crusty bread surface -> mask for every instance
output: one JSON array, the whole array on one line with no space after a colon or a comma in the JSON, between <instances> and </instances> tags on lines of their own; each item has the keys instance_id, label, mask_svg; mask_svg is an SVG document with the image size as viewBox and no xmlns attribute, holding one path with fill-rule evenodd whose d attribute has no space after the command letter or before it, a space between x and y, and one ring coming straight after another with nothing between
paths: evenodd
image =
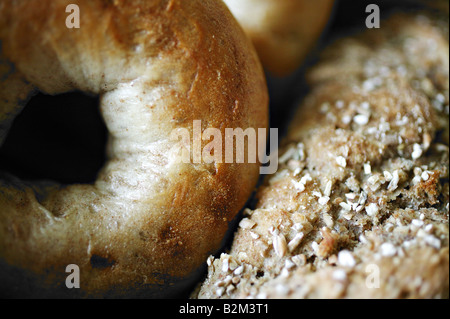
<instances>
[{"instance_id":1,"label":"crusty bread surface","mask_svg":"<svg viewBox=\"0 0 450 319\"><path fill-rule=\"evenodd\" d=\"M307 75L311 91L303 100L280 150L278 173L268 177L258 191L256 207L246 210L237 230L230 249L219 256L208 258L208 272L204 281L193 294L195 298L448 298L449 283L449 62L448 17L441 19L425 14L395 14L382 24L382 28L368 30L359 35L341 38L325 50L320 61Z\"/></svg>"}]
</instances>

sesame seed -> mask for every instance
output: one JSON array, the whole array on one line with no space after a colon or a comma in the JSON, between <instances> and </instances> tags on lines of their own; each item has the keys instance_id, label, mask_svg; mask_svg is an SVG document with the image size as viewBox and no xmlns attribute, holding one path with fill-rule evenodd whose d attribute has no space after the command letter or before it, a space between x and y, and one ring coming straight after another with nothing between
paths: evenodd
<instances>
[{"instance_id":1,"label":"sesame seed","mask_svg":"<svg viewBox=\"0 0 450 319\"><path fill-rule=\"evenodd\" d=\"M406 115L404 116L400 119L396 121L396 124L399 126L403 126L407 124L409 120L407 116Z\"/></svg>"},{"instance_id":2,"label":"sesame seed","mask_svg":"<svg viewBox=\"0 0 450 319\"><path fill-rule=\"evenodd\" d=\"M303 238L304 237L304 233L302 232L298 233L294 236L294 237L288 244L288 248L290 252L291 252L296 249Z\"/></svg>"},{"instance_id":3,"label":"sesame seed","mask_svg":"<svg viewBox=\"0 0 450 319\"><path fill-rule=\"evenodd\" d=\"M331 198L327 196L323 196L321 197L320 197L318 201L320 205L325 206L328 202L330 199Z\"/></svg>"},{"instance_id":4,"label":"sesame seed","mask_svg":"<svg viewBox=\"0 0 450 319\"><path fill-rule=\"evenodd\" d=\"M347 275L345 271L341 269L338 269L334 271L332 275L333 279L337 280L338 281L345 281L347 279Z\"/></svg>"},{"instance_id":5,"label":"sesame seed","mask_svg":"<svg viewBox=\"0 0 450 319\"><path fill-rule=\"evenodd\" d=\"M432 235L426 235L424 238L425 242L429 245L437 249L440 249L441 247L441 243L439 239Z\"/></svg>"},{"instance_id":6,"label":"sesame seed","mask_svg":"<svg viewBox=\"0 0 450 319\"><path fill-rule=\"evenodd\" d=\"M300 142L300 143L297 144L299 160L302 161L305 159L304 144Z\"/></svg>"},{"instance_id":7,"label":"sesame seed","mask_svg":"<svg viewBox=\"0 0 450 319\"><path fill-rule=\"evenodd\" d=\"M352 200L354 200L356 198L356 194L354 193L346 193L345 195L347 199Z\"/></svg>"},{"instance_id":8,"label":"sesame seed","mask_svg":"<svg viewBox=\"0 0 450 319\"><path fill-rule=\"evenodd\" d=\"M257 239L260 238L260 235L252 231L248 232L250 233L250 235L253 239Z\"/></svg>"},{"instance_id":9,"label":"sesame seed","mask_svg":"<svg viewBox=\"0 0 450 319\"><path fill-rule=\"evenodd\" d=\"M369 121L369 119L367 115L361 114L357 114L359 115L354 116L353 121L359 125L366 125Z\"/></svg>"},{"instance_id":10,"label":"sesame seed","mask_svg":"<svg viewBox=\"0 0 450 319\"><path fill-rule=\"evenodd\" d=\"M287 245L286 240L283 234L275 233L273 235L273 245L275 252L279 257L283 257L286 254L287 250Z\"/></svg>"},{"instance_id":11,"label":"sesame seed","mask_svg":"<svg viewBox=\"0 0 450 319\"><path fill-rule=\"evenodd\" d=\"M439 93L436 95L436 100L442 103L446 102L445 101L445 96L443 94Z\"/></svg>"},{"instance_id":12,"label":"sesame seed","mask_svg":"<svg viewBox=\"0 0 450 319\"><path fill-rule=\"evenodd\" d=\"M369 102L365 101L360 104L360 105L363 109L367 110L371 107L370 106Z\"/></svg>"},{"instance_id":13,"label":"sesame seed","mask_svg":"<svg viewBox=\"0 0 450 319\"><path fill-rule=\"evenodd\" d=\"M342 123L345 125L349 124L352 120L351 116L347 115L344 115L342 118Z\"/></svg>"},{"instance_id":14,"label":"sesame seed","mask_svg":"<svg viewBox=\"0 0 450 319\"><path fill-rule=\"evenodd\" d=\"M336 107L340 109L344 107L344 102L340 100L338 100L338 102L337 100L335 104L336 106Z\"/></svg>"},{"instance_id":15,"label":"sesame seed","mask_svg":"<svg viewBox=\"0 0 450 319\"><path fill-rule=\"evenodd\" d=\"M363 82L363 90L366 91L372 91L376 86L373 80L371 79L369 79Z\"/></svg>"},{"instance_id":16,"label":"sesame seed","mask_svg":"<svg viewBox=\"0 0 450 319\"><path fill-rule=\"evenodd\" d=\"M375 203L369 203L371 204L367 205L365 209L368 215L371 216L375 216L379 210L378 205Z\"/></svg>"},{"instance_id":17,"label":"sesame seed","mask_svg":"<svg viewBox=\"0 0 450 319\"><path fill-rule=\"evenodd\" d=\"M275 288L277 293L281 295L285 295L289 292L289 288L284 285L280 284L277 284Z\"/></svg>"},{"instance_id":18,"label":"sesame seed","mask_svg":"<svg viewBox=\"0 0 450 319\"><path fill-rule=\"evenodd\" d=\"M423 152L421 146L419 144L415 143L413 146L413 151L411 155L413 160L420 158Z\"/></svg>"},{"instance_id":19,"label":"sesame seed","mask_svg":"<svg viewBox=\"0 0 450 319\"><path fill-rule=\"evenodd\" d=\"M306 256L302 254L298 255L292 257L292 261L298 266L302 266L306 264Z\"/></svg>"},{"instance_id":20,"label":"sesame seed","mask_svg":"<svg viewBox=\"0 0 450 319\"><path fill-rule=\"evenodd\" d=\"M394 225L391 223L387 223L384 228L386 228L384 229L388 232L390 232L394 229Z\"/></svg>"},{"instance_id":21,"label":"sesame seed","mask_svg":"<svg viewBox=\"0 0 450 319\"><path fill-rule=\"evenodd\" d=\"M301 178L300 183L301 183L305 185L307 184L305 183L312 181L312 179L309 173L307 173Z\"/></svg>"},{"instance_id":22,"label":"sesame seed","mask_svg":"<svg viewBox=\"0 0 450 319\"><path fill-rule=\"evenodd\" d=\"M435 146L437 151L439 152L443 152L448 151L449 147L448 149L448 146L440 143L436 143Z\"/></svg>"},{"instance_id":23,"label":"sesame seed","mask_svg":"<svg viewBox=\"0 0 450 319\"><path fill-rule=\"evenodd\" d=\"M294 187L297 191L301 193L302 192L305 190L305 184L300 181L301 182L299 182L292 180L292 184L293 182Z\"/></svg>"},{"instance_id":24,"label":"sesame seed","mask_svg":"<svg viewBox=\"0 0 450 319\"><path fill-rule=\"evenodd\" d=\"M352 206L349 204L345 202L341 202L339 205L346 211L350 211L352 210Z\"/></svg>"},{"instance_id":25,"label":"sesame seed","mask_svg":"<svg viewBox=\"0 0 450 319\"><path fill-rule=\"evenodd\" d=\"M428 171L424 171L421 175L421 179L424 181L427 181L429 178L430 177Z\"/></svg>"},{"instance_id":26,"label":"sesame seed","mask_svg":"<svg viewBox=\"0 0 450 319\"><path fill-rule=\"evenodd\" d=\"M432 136L431 138L430 134L426 133L423 136L423 141L424 149L428 149L429 148L432 141Z\"/></svg>"},{"instance_id":27,"label":"sesame seed","mask_svg":"<svg viewBox=\"0 0 450 319\"><path fill-rule=\"evenodd\" d=\"M332 181L330 181L332 180L328 181L325 187L324 194L326 196L330 196L331 194L332 185Z\"/></svg>"},{"instance_id":28,"label":"sesame seed","mask_svg":"<svg viewBox=\"0 0 450 319\"><path fill-rule=\"evenodd\" d=\"M244 218L244 220L243 218L239 224L240 227L244 229L249 229L253 228L256 224L256 223L248 218Z\"/></svg>"},{"instance_id":29,"label":"sesame seed","mask_svg":"<svg viewBox=\"0 0 450 319\"><path fill-rule=\"evenodd\" d=\"M324 113L328 112L330 108L330 104L327 102L323 102L320 108L320 110L323 114Z\"/></svg>"},{"instance_id":30,"label":"sesame seed","mask_svg":"<svg viewBox=\"0 0 450 319\"><path fill-rule=\"evenodd\" d=\"M304 226L300 223L296 223L292 226L292 230L293 229L298 232L304 228Z\"/></svg>"},{"instance_id":31,"label":"sesame seed","mask_svg":"<svg viewBox=\"0 0 450 319\"><path fill-rule=\"evenodd\" d=\"M289 270L290 269L292 269L295 265L295 263L289 259L286 259L285 264L285 268Z\"/></svg>"},{"instance_id":32,"label":"sesame seed","mask_svg":"<svg viewBox=\"0 0 450 319\"><path fill-rule=\"evenodd\" d=\"M228 273L229 267L229 260L230 259L227 258L223 259L222 270L222 271L226 273L227 271Z\"/></svg>"},{"instance_id":33,"label":"sesame seed","mask_svg":"<svg viewBox=\"0 0 450 319\"><path fill-rule=\"evenodd\" d=\"M367 196L366 192L362 191L360 194L359 201L358 199L358 204L364 206L366 202L367 198Z\"/></svg>"},{"instance_id":34,"label":"sesame seed","mask_svg":"<svg viewBox=\"0 0 450 319\"><path fill-rule=\"evenodd\" d=\"M283 155L279 157L279 163L283 164L284 163L293 156L295 152L295 148L294 147L290 147Z\"/></svg>"},{"instance_id":35,"label":"sesame seed","mask_svg":"<svg viewBox=\"0 0 450 319\"><path fill-rule=\"evenodd\" d=\"M349 212L342 215L346 220L351 220L353 216L353 214Z\"/></svg>"},{"instance_id":36,"label":"sesame seed","mask_svg":"<svg viewBox=\"0 0 450 319\"><path fill-rule=\"evenodd\" d=\"M379 176L377 175L373 175L369 177L367 181L372 185L374 185L378 182L379 178Z\"/></svg>"},{"instance_id":37,"label":"sesame seed","mask_svg":"<svg viewBox=\"0 0 450 319\"><path fill-rule=\"evenodd\" d=\"M412 180L412 184L415 185L416 185L421 182L422 179L421 176L415 176Z\"/></svg>"},{"instance_id":38,"label":"sesame seed","mask_svg":"<svg viewBox=\"0 0 450 319\"><path fill-rule=\"evenodd\" d=\"M250 216L253 215L254 211L250 209L246 208L243 213L245 213L242 215L246 216Z\"/></svg>"},{"instance_id":39,"label":"sesame seed","mask_svg":"<svg viewBox=\"0 0 450 319\"><path fill-rule=\"evenodd\" d=\"M388 186L388 190L391 191L395 191L393 190L397 189L399 180L399 174L398 170L395 170L393 173L393 177Z\"/></svg>"},{"instance_id":40,"label":"sesame seed","mask_svg":"<svg viewBox=\"0 0 450 319\"><path fill-rule=\"evenodd\" d=\"M332 216L326 213L323 216L324 221L326 225L330 228L332 228L334 224L334 222Z\"/></svg>"},{"instance_id":41,"label":"sesame seed","mask_svg":"<svg viewBox=\"0 0 450 319\"><path fill-rule=\"evenodd\" d=\"M221 287L216 290L216 295L219 297L221 297L223 294L225 290L223 287Z\"/></svg>"},{"instance_id":42,"label":"sesame seed","mask_svg":"<svg viewBox=\"0 0 450 319\"><path fill-rule=\"evenodd\" d=\"M344 168L348 165L347 164L346 159L342 156L338 156L337 158L336 156L336 161L338 165Z\"/></svg>"},{"instance_id":43,"label":"sesame seed","mask_svg":"<svg viewBox=\"0 0 450 319\"><path fill-rule=\"evenodd\" d=\"M262 293L258 293L256 296L256 299L267 299L267 294L264 292L260 292Z\"/></svg>"},{"instance_id":44,"label":"sesame seed","mask_svg":"<svg viewBox=\"0 0 450 319\"><path fill-rule=\"evenodd\" d=\"M226 291L228 295L235 289L234 285L229 285L226 290Z\"/></svg>"},{"instance_id":45,"label":"sesame seed","mask_svg":"<svg viewBox=\"0 0 450 319\"><path fill-rule=\"evenodd\" d=\"M415 241L416 240L408 240L410 241L406 241L402 243L402 246L407 249L408 249L414 245Z\"/></svg>"},{"instance_id":46,"label":"sesame seed","mask_svg":"<svg viewBox=\"0 0 450 319\"><path fill-rule=\"evenodd\" d=\"M419 167L415 167L413 170L415 176L423 174L422 173L422 169Z\"/></svg>"},{"instance_id":47,"label":"sesame seed","mask_svg":"<svg viewBox=\"0 0 450 319\"><path fill-rule=\"evenodd\" d=\"M365 237L362 233L359 237L360 242L363 244L365 244L369 243L369 242L366 237Z\"/></svg>"},{"instance_id":48,"label":"sesame seed","mask_svg":"<svg viewBox=\"0 0 450 319\"><path fill-rule=\"evenodd\" d=\"M222 281L224 281L224 285L226 286L230 285L232 278L232 277L233 276L229 275Z\"/></svg>"},{"instance_id":49,"label":"sesame seed","mask_svg":"<svg viewBox=\"0 0 450 319\"><path fill-rule=\"evenodd\" d=\"M390 172L386 171L384 171L383 174L385 178L386 181L389 182L392 180L393 176Z\"/></svg>"},{"instance_id":50,"label":"sesame seed","mask_svg":"<svg viewBox=\"0 0 450 319\"><path fill-rule=\"evenodd\" d=\"M338 257L338 262L341 266L348 267L354 267L356 264L356 262L351 252L347 250L343 250L339 252Z\"/></svg>"},{"instance_id":51,"label":"sesame seed","mask_svg":"<svg viewBox=\"0 0 450 319\"><path fill-rule=\"evenodd\" d=\"M390 243L383 243L380 248L381 252L381 255L387 257L391 257L395 255L396 255L397 251L394 245Z\"/></svg>"},{"instance_id":52,"label":"sesame seed","mask_svg":"<svg viewBox=\"0 0 450 319\"><path fill-rule=\"evenodd\" d=\"M244 266L242 265L238 267L234 270L234 274L236 275L240 275L242 274L244 270Z\"/></svg>"},{"instance_id":53,"label":"sesame seed","mask_svg":"<svg viewBox=\"0 0 450 319\"><path fill-rule=\"evenodd\" d=\"M240 251L239 253L238 251L238 257L240 260L244 260L248 258L248 256L246 252L244 252Z\"/></svg>"},{"instance_id":54,"label":"sesame seed","mask_svg":"<svg viewBox=\"0 0 450 319\"><path fill-rule=\"evenodd\" d=\"M422 227L424 224L425 223L421 220L417 219L413 219L411 222L411 224L417 227Z\"/></svg>"},{"instance_id":55,"label":"sesame seed","mask_svg":"<svg viewBox=\"0 0 450 319\"><path fill-rule=\"evenodd\" d=\"M313 191L312 194L314 196L319 198L323 196L322 195L321 193L317 191Z\"/></svg>"},{"instance_id":56,"label":"sesame seed","mask_svg":"<svg viewBox=\"0 0 450 319\"><path fill-rule=\"evenodd\" d=\"M390 130L391 129L390 126L389 122L386 122L383 117L382 120L378 127L378 130L382 132L386 132Z\"/></svg>"},{"instance_id":57,"label":"sesame seed","mask_svg":"<svg viewBox=\"0 0 450 319\"><path fill-rule=\"evenodd\" d=\"M370 175L372 171L371 172L371 167L370 163L365 163L364 166L364 172L366 175Z\"/></svg>"}]
</instances>

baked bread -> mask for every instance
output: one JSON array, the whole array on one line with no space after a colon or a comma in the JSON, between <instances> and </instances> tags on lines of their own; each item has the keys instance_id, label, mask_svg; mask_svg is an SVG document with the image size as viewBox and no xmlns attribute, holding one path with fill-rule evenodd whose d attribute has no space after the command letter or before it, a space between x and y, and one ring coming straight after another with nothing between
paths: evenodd
<instances>
[{"instance_id":1,"label":"baked bread","mask_svg":"<svg viewBox=\"0 0 450 319\"><path fill-rule=\"evenodd\" d=\"M288 75L297 69L314 46L328 22L335 0L317 0L313 1L307 0L224 0L247 34L251 39L266 70L275 76L284 76Z\"/></svg>"},{"instance_id":2,"label":"baked bread","mask_svg":"<svg viewBox=\"0 0 450 319\"><path fill-rule=\"evenodd\" d=\"M359 35L342 38L326 49L319 63L307 74L311 90L301 104L280 150L278 173L268 177L258 190L256 207L245 211L228 252L208 259L208 272L205 280L192 296L198 298L421 298L449 297L449 61L448 18L429 17L424 13L395 15L382 23L382 28L368 30Z\"/></svg>"},{"instance_id":3,"label":"baked bread","mask_svg":"<svg viewBox=\"0 0 450 319\"><path fill-rule=\"evenodd\" d=\"M94 184L61 185L50 182L33 182L21 181L5 172L0 175L0 292L3 297L168 297L195 279L195 272L212 252L219 248L229 223L245 204L259 178L259 163L179 163L177 141L171 138L171 133L184 128L193 136L193 120L202 120L202 129L215 128L263 128L267 127L268 99L264 73L252 45L226 6L220 0L135 0L131 1L83 0L21 0L0 2L0 141L4 138L12 121L32 94L39 91L52 95L75 90L100 95L100 109L109 132L108 159ZM80 28L66 28L67 15L66 6L76 4L80 9ZM76 264L80 271L80 289L68 289L66 266Z\"/></svg>"}]
</instances>

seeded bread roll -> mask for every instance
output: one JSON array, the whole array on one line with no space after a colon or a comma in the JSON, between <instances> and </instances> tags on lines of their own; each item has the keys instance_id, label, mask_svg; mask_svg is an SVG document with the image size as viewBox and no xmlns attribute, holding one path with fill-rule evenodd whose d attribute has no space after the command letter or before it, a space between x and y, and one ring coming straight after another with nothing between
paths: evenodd
<instances>
[{"instance_id":1,"label":"seeded bread roll","mask_svg":"<svg viewBox=\"0 0 450 319\"><path fill-rule=\"evenodd\" d=\"M207 278L193 296L200 298L423 298L448 297L449 287L449 167L449 61L448 18L439 21L423 14L407 15L401 14L384 21L381 29L367 31L361 35L341 39L326 50L321 61L308 75L312 90L300 107L280 150L279 171L268 178L258 191L255 209L246 211L240 223L230 250L217 258L209 257Z\"/></svg>"}]
</instances>

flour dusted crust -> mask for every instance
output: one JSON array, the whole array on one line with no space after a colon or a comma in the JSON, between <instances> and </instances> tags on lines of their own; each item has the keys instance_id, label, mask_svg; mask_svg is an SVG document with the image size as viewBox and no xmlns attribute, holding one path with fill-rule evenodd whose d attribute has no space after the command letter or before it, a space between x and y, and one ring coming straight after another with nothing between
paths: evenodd
<instances>
[{"instance_id":1,"label":"flour dusted crust","mask_svg":"<svg viewBox=\"0 0 450 319\"><path fill-rule=\"evenodd\" d=\"M218 127L223 135L225 128L263 128L267 126L268 101L267 88L262 68L250 42L225 5L219 0L69 0L0 1L0 142L4 137L15 116L21 111L30 95L38 91L54 94L77 90L100 96L100 110L108 130L107 160L94 184L61 185L47 182L30 183L0 172L0 293L2 297L159 297L177 293L196 278L195 273L209 255L219 248L229 223L245 204L259 178L259 163L180 163L176 160L177 142L169 137L174 130L185 129L192 135L193 120L202 120L202 130ZM67 4L78 4L81 13L79 29L68 29L65 25ZM66 266L77 264L80 270L80 289L67 289L66 284Z\"/></svg>"},{"instance_id":2,"label":"flour dusted crust","mask_svg":"<svg viewBox=\"0 0 450 319\"><path fill-rule=\"evenodd\" d=\"M236 233L230 250L217 258L209 257L207 278L193 296L200 298L425 298L448 297L449 267L449 73L448 17L441 20L422 14L398 14L385 21L380 30L369 30L358 36L342 38L325 51L321 61L308 75L311 91L300 107L280 151L278 172L267 178L257 194L258 201L254 210L246 210Z\"/></svg>"}]
</instances>

